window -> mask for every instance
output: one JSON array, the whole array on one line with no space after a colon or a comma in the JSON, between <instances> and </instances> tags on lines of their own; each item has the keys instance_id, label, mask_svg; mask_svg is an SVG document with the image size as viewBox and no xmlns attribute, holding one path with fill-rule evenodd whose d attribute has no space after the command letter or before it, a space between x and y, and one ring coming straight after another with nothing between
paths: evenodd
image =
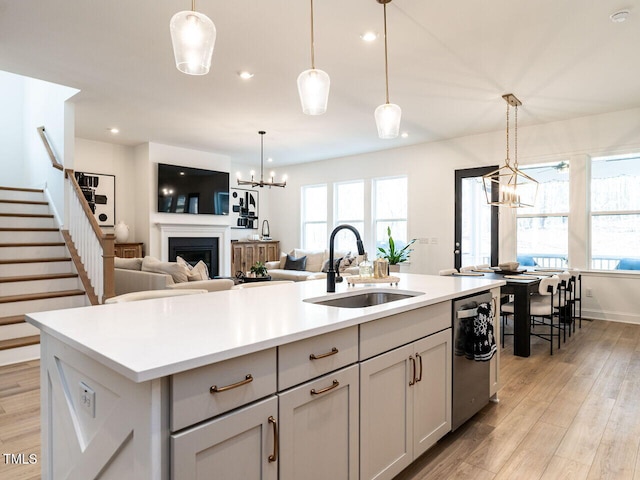
<instances>
[{"instance_id":1,"label":"window","mask_svg":"<svg viewBox=\"0 0 640 480\"><path fill-rule=\"evenodd\" d=\"M408 242L407 223L408 198L407 177L374 179L373 183L374 197L373 217L375 241L375 251L380 246L386 247L388 242L387 227L390 227L392 235L397 246L401 248Z\"/></svg>"},{"instance_id":2,"label":"window","mask_svg":"<svg viewBox=\"0 0 640 480\"><path fill-rule=\"evenodd\" d=\"M593 158L591 168L591 268L601 270L640 270L640 188L640 156L632 156Z\"/></svg>"},{"instance_id":3,"label":"window","mask_svg":"<svg viewBox=\"0 0 640 480\"><path fill-rule=\"evenodd\" d=\"M517 212L517 259L522 266L561 267L568 267L568 229L569 207L569 165L567 161L558 163L539 165L521 169L525 173L539 182L538 190L534 207L519 208Z\"/></svg>"},{"instance_id":4,"label":"window","mask_svg":"<svg viewBox=\"0 0 640 480\"><path fill-rule=\"evenodd\" d=\"M302 248L310 250L321 250L325 249L328 243L327 232L327 185L302 186Z\"/></svg>"},{"instance_id":5,"label":"window","mask_svg":"<svg viewBox=\"0 0 640 480\"><path fill-rule=\"evenodd\" d=\"M334 186L335 226L342 224L349 224L356 228L362 237L364 234L364 181L360 180L351 182L339 183ZM356 250L355 236L349 230L341 230L336 236L335 251L345 252L350 251L355 254Z\"/></svg>"}]
</instances>

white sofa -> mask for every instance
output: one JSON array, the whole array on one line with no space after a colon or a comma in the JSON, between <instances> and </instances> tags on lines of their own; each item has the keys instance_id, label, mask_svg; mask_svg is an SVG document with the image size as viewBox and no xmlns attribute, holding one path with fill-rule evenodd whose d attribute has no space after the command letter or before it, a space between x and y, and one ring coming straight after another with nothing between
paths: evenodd
<instances>
[{"instance_id":1,"label":"white sofa","mask_svg":"<svg viewBox=\"0 0 640 480\"><path fill-rule=\"evenodd\" d=\"M228 290L234 285L234 281L227 279L217 279L195 280L190 279L189 270L175 262L161 262L151 257L128 259L123 259L116 257L114 274L115 296L133 292L152 290L177 289L203 289L209 291Z\"/></svg>"},{"instance_id":2,"label":"white sofa","mask_svg":"<svg viewBox=\"0 0 640 480\"><path fill-rule=\"evenodd\" d=\"M328 266L329 253L329 249L315 251L299 249L295 249L288 253L295 258L307 257L305 270L288 270L284 268L286 262L287 254L283 252L279 260L265 263L268 273L273 280L291 280L296 282L301 281L320 279L326 278L326 273L322 270ZM342 265L340 275L343 276L358 274L357 264L362 260L359 256L354 258L350 266ZM334 261L346 257L351 252L334 252ZM343 263L350 263L348 261Z\"/></svg>"}]
</instances>

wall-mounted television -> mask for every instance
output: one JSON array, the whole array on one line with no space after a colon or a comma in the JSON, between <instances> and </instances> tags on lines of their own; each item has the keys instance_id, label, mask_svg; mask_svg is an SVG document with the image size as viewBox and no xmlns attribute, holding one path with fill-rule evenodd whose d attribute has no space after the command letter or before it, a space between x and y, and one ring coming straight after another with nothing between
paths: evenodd
<instances>
[{"instance_id":1,"label":"wall-mounted television","mask_svg":"<svg viewBox=\"0 0 640 480\"><path fill-rule=\"evenodd\" d=\"M229 215L229 172L224 172L158 163L158 212L173 213L198 214Z\"/></svg>"}]
</instances>

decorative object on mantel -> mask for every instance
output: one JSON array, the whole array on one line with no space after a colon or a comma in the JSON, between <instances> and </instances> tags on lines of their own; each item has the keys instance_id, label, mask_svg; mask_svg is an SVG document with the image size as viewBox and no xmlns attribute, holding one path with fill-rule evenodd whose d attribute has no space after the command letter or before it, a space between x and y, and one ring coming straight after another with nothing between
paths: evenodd
<instances>
[{"instance_id":1,"label":"decorative object on mantel","mask_svg":"<svg viewBox=\"0 0 640 480\"><path fill-rule=\"evenodd\" d=\"M354 286L358 284L388 283L391 285L397 285L400 280L400 278L396 276L388 276L383 278L367 277L364 278L359 276L352 276L344 277L347 282L349 286Z\"/></svg>"},{"instance_id":2,"label":"decorative object on mantel","mask_svg":"<svg viewBox=\"0 0 640 480\"><path fill-rule=\"evenodd\" d=\"M192 0L192 7L190 11L182 11L175 14L170 21L170 30L176 66L179 71L191 75L203 75L209 72L211 60L216 38L216 28L212 21L205 15L195 11L195 0Z\"/></svg>"},{"instance_id":3,"label":"decorative object on mantel","mask_svg":"<svg viewBox=\"0 0 640 480\"><path fill-rule=\"evenodd\" d=\"M385 139L390 139L398 137L401 117L401 109L398 105L389 103L388 56L387 24L386 5L392 0L376 0L378 3L383 4L384 14L384 43L385 65L385 82L386 102L377 107L374 114L378 132L380 138Z\"/></svg>"},{"instance_id":4,"label":"decorative object on mantel","mask_svg":"<svg viewBox=\"0 0 640 480\"><path fill-rule=\"evenodd\" d=\"M315 68L314 41L314 28L313 5L313 0L310 0L311 4L311 69L303 71L298 77L297 82L303 113L309 115L320 115L326 113L330 84L330 76L325 72Z\"/></svg>"},{"instance_id":5,"label":"decorative object on mantel","mask_svg":"<svg viewBox=\"0 0 640 480\"><path fill-rule=\"evenodd\" d=\"M518 154L517 119L518 107L523 104L512 94L506 94L501 97L507 102L506 117L506 152L505 165L483 176L483 182L487 203L494 206L504 206L513 208L528 207L534 206L538 188L538 182L518 168ZM513 106L515 110L514 166L510 164L509 112L509 110ZM497 196L492 188L495 184Z\"/></svg>"},{"instance_id":6,"label":"decorative object on mantel","mask_svg":"<svg viewBox=\"0 0 640 480\"><path fill-rule=\"evenodd\" d=\"M129 234L129 227L123 221L119 221L116 225L114 229L115 239L117 243L124 243L128 240Z\"/></svg>"},{"instance_id":7,"label":"decorative object on mantel","mask_svg":"<svg viewBox=\"0 0 640 480\"><path fill-rule=\"evenodd\" d=\"M410 253L414 250L410 248L416 240L415 238L409 241L405 246L400 249L396 248L395 242L392 236L390 227L387 228L388 244L387 248L382 247L378 247L378 255L388 260L390 267L406 261L410 257Z\"/></svg>"},{"instance_id":8,"label":"decorative object on mantel","mask_svg":"<svg viewBox=\"0 0 640 480\"><path fill-rule=\"evenodd\" d=\"M264 131L258 131L261 139L261 156L260 154L261 161L260 180L259 182L254 180L254 171L251 172L251 181L242 180L238 175L237 182L238 185L248 185L252 187L252 188L259 187L261 188L265 186L272 187L280 187L284 188L286 185L286 178L283 178L283 182L275 182L274 179L275 175L272 171L270 181L265 182L263 178L263 166L264 160L263 151L263 147L264 135L267 133Z\"/></svg>"},{"instance_id":9,"label":"decorative object on mantel","mask_svg":"<svg viewBox=\"0 0 640 480\"><path fill-rule=\"evenodd\" d=\"M231 228L250 229L257 229L259 200L258 192L251 190L230 188L230 206Z\"/></svg>"}]
</instances>

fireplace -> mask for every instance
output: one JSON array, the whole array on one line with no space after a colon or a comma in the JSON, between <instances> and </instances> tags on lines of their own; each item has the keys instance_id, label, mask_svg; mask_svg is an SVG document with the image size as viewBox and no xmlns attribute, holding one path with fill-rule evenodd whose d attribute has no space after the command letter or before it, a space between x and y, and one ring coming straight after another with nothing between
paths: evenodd
<instances>
[{"instance_id":1,"label":"fireplace","mask_svg":"<svg viewBox=\"0 0 640 480\"><path fill-rule=\"evenodd\" d=\"M211 278L220 275L219 268L219 250L218 243L219 239L216 237L168 237L168 261L176 261L176 257L179 256L192 265L196 265L199 261L203 261L207 266Z\"/></svg>"}]
</instances>

